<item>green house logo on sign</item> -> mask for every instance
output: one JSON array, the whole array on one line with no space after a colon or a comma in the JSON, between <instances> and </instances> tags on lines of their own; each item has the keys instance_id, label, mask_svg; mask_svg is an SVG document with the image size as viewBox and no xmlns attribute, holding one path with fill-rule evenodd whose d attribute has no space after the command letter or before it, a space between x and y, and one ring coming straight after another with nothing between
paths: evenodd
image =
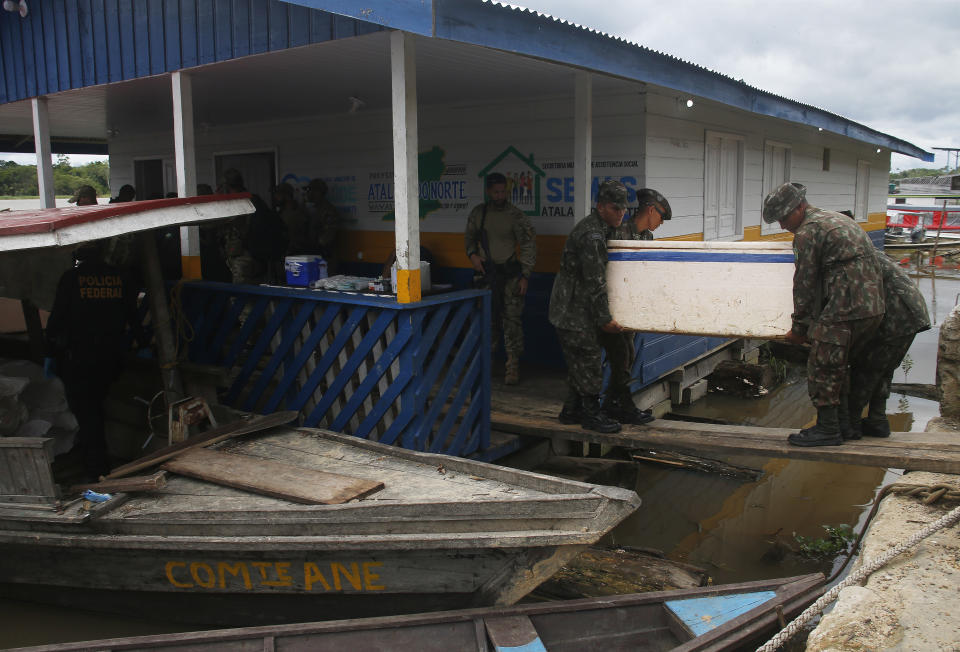
<instances>
[{"instance_id":1,"label":"green house logo on sign","mask_svg":"<svg viewBox=\"0 0 960 652\"><path fill-rule=\"evenodd\" d=\"M515 147L510 146L477 174L483 181L483 187L486 188L486 176L498 172L506 177L507 183L507 200L529 216L539 216L540 212L541 192L541 181L545 174L534 162L533 153L528 157L522 155Z\"/></svg>"}]
</instances>

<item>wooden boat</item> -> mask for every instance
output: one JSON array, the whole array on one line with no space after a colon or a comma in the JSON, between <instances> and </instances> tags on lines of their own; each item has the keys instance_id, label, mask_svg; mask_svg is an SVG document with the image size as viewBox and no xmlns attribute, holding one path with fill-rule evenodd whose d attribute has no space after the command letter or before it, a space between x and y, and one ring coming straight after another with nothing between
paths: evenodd
<instances>
[{"instance_id":1,"label":"wooden boat","mask_svg":"<svg viewBox=\"0 0 960 652\"><path fill-rule=\"evenodd\" d=\"M512 607L464 610L412 615L136 637L22 648L19 652L63 652L83 650L168 650L207 652L242 650L362 650L370 652L402 650L433 651L521 651L577 652L630 650L702 652L736 649L748 643L760 642L780 627L780 617L792 617L823 593L823 575L815 575L690 589L522 605Z\"/></svg>"},{"instance_id":2,"label":"wooden boat","mask_svg":"<svg viewBox=\"0 0 960 652\"><path fill-rule=\"evenodd\" d=\"M613 318L627 328L638 331L754 338L774 338L784 336L791 326L794 256L790 242L664 242L631 240L609 242L607 281L610 309Z\"/></svg>"},{"instance_id":3,"label":"wooden boat","mask_svg":"<svg viewBox=\"0 0 960 652\"><path fill-rule=\"evenodd\" d=\"M182 457L173 458L165 486L153 492L117 494L102 504L77 500L56 505L48 477L34 496L10 495L43 474L42 442L0 438L0 469L21 469L0 484L0 593L6 597L62 604L135 615L150 615L209 625L243 625L379 615L515 603L585 547L595 542L640 505L634 491L569 481L449 456L420 453L323 430L282 427L218 443L219 450L202 449L206 454L228 456L227 477L235 487L282 480L278 465L296 469L286 480L292 493L333 493L341 504L302 504L184 476L212 474L220 463L203 458L192 472ZM253 462L254 472L242 469Z\"/></svg>"}]
</instances>

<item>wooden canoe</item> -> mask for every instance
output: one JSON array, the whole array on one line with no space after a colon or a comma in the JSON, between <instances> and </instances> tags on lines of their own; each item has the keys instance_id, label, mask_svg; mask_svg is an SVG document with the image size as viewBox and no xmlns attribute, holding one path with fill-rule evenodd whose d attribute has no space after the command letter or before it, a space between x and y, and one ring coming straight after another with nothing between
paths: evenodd
<instances>
[{"instance_id":1,"label":"wooden canoe","mask_svg":"<svg viewBox=\"0 0 960 652\"><path fill-rule=\"evenodd\" d=\"M154 492L120 495L93 506L77 500L58 512L26 505L0 504L0 594L9 597L211 625L244 625L357 617L493 605L511 605L544 581L577 553L600 538L640 505L634 491L575 482L444 455L418 453L324 430L284 427L223 442L208 450L275 469L280 465L302 469L303 493L318 492L318 474L336 475L338 493L345 479L355 479L360 497L341 504L306 504L262 494L239 488L257 484L257 477L232 477L228 486L178 474L178 465L169 466L166 485ZM297 474L272 477L272 485L297 479ZM204 475L195 465L184 473Z\"/></svg>"},{"instance_id":2,"label":"wooden canoe","mask_svg":"<svg viewBox=\"0 0 960 652\"><path fill-rule=\"evenodd\" d=\"M747 644L761 643L780 628L780 617L792 618L823 593L823 575L814 575L681 590L436 613L146 636L24 648L19 652L64 652L84 650L174 650L181 652L214 652L240 650L363 650L367 652L414 650L419 652L488 651L608 652L622 650L705 652L737 649Z\"/></svg>"}]
</instances>

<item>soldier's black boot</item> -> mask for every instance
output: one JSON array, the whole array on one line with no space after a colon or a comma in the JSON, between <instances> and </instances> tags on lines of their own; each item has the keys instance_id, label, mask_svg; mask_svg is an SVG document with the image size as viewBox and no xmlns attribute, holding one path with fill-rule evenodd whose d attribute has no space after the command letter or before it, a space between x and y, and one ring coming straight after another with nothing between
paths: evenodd
<instances>
[{"instance_id":1,"label":"soldier's black boot","mask_svg":"<svg viewBox=\"0 0 960 652\"><path fill-rule=\"evenodd\" d=\"M627 392L612 392L604 399L602 410L608 415L623 424L642 425L654 420L654 418L650 410L639 410L634 403L631 395Z\"/></svg>"},{"instance_id":2,"label":"soldier's black boot","mask_svg":"<svg viewBox=\"0 0 960 652\"><path fill-rule=\"evenodd\" d=\"M580 424L582 420L582 406L579 394L569 393L558 416L558 420L563 424Z\"/></svg>"},{"instance_id":3,"label":"soldier's black boot","mask_svg":"<svg viewBox=\"0 0 960 652\"><path fill-rule=\"evenodd\" d=\"M620 423L606 415L601 408L598 395L582 397L582 419L581 424L582 428L602 433L615 433L620 431L621 427Z\"/></svg>"},{"instance_id":4,"label":"soldier's black boot","mask_svg":"<svg viewBox=\"0 0 960 652\"><path fill-rule=\"evenodd\" d=\"M844 442L840 430L838 409L835 405L818 408L818 416L816 425L788 436L789 444L806 447L840 445Z\"/></svg>"},{"instance_id":5,"label":"soldier's black boot","mask_svg":"<svg viewBox=\"0 0 960 652\"><path fill-rule=\"evenodd\" d=\"M840 432L843 440L856 440L861 438L859 423L859 419L854 420L848 407L848 397L841 397L841 403L838 407L838 419ZM856 427L853 426L856 422Z\"/></svg>"},{"instance_id":6,"label":"soldier's black boot","mask_svg":"<svg viewBox=\"0 0 960 652\"><path fill-rule=\"evenodd\" d=\"M889 437L891 432L890 426L886 414L886 399L878 398L870 402L867 416L861 422L861 428L863 436L874 437Z\"/></svg>"},{"instance_id":7,"label":"soldier's black boot","mask_svg":"<svg viewBox=\"0 0 960 652\"><path fill-rule=\"evenodd\" d=\"M862 438L861 422L861 418L863 410L863 406L853 406L851 405L847 411L848 430L842 433L844 440L858 440Z\"/></svg>"}]
</instances>

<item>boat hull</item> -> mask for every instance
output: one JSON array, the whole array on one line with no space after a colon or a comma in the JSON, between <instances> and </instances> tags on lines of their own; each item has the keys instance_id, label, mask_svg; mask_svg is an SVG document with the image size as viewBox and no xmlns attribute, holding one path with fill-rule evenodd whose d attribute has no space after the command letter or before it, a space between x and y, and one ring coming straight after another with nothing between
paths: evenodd
<instances>
[{"instance_id":1,"label":"boat hull","mask_svg":"<svg viewBox=\"0 0 960 652\"><path fill-rule=\"evenodd\" d=\"M458 458L413 452L320 430L279 429L234 443L233 452L267 460L286 455L306 468L346 471L359 480L383 479L383 490L342 504L302 505L174 475L161 491L134 496L121 494L97 505L75 504L58 512L10 505L0 509L0 582L8 595L104 610L214 625L241 625L407 613L426 610L512 604L538 586L585 547L592 544L640 505L635 492L542 476Z\"/></svg>"},{"instance_id":2,"label":"boat hull","mask_svg":"<svg viewBox=\"0 0 960 652\"><path fill-rule=\"evenodd\" d=\"M794 260L791 243L782 242L676 242L610 241L607 280L610 310L613 318L626 328L644 332L760 338L782 337L791 327Z\"/></svg>"}]
</instances>

